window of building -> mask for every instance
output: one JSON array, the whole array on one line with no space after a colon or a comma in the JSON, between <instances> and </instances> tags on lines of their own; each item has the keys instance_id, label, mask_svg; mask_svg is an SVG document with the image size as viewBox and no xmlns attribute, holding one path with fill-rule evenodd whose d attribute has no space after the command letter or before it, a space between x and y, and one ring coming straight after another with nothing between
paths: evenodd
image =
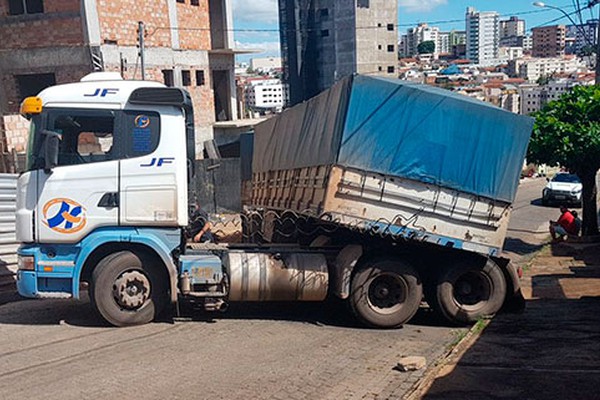
<instances>
[{"instance_id":1,"label":"window of building","mask_svg":"<svg viewBox=\"0 0 600 400\"><path fill-rule=\"evenodd\" d=\"M191 5L195 6L199 6L199 0L191 0L190 3Z\"/></svg>"},{"instance_id":2,"label":"window of building","mask_svg":"<svg viewBox=\"0 0 600 400\"><path fill-rule=\"evenodd\" d=\"M329 35L329 30L325 29L326 30L321 30L321 37L328 37Z\"/></svg>"},{"instance_id":3,"label":"window of building","mask_svg":"<svg viewBox=\"0 0 600 400\"><path fill-rule=\"evenodd\" d=\"M387 24L387 30L390 31L394 31L394 24Z\"/></svg>"},{"instance_id":4,"label":"window of building","mask_svg":"<svg viewBox=\"0 0 600 400\"><path fill-rule=\"evenodd\" d=\"M196 78L196 86L201 86L205 85L205 75L204 70L198 70L195 72Z\"/></svg>"},{"instance_id":5,"label":"window of building","mask_svg":"<svg viewBox=\"0 0 600 400\"><path fill-rule=\"evenodd\" d=\"M321 20L327 20L329 16L329 10L326 8L322 9L319 10Z\"/></svg>"},{"instance_id":6,"label":"window of building","mask_svg":"<svg viewBox=\"0 0 600 400\"><path fill-rule=\"evenodd\" d=\"M56 84L55 74L51 73L46 74L37 74L19 75L15 75L18 91L19 96L21 100L27 97L35 96L44 89L48 87L53 86Z\"/></svg>"},{"instance_id":7,"label":"window of building","mask_svg":"<svg viewBox=\"0 0 600 400\"><path fill-rule=\"evenodd\" d=\"M395 71L395 67L393 66L388 66L387 68L387 72L390 73L394 73Z\"/></svg>"},{"instance_id":8,"label":"window of building","mask_svg":"<svg viewBox=\"0 0 600 400\"><path fill-rule=\"evenodd\" d=\"M378 45L378 50L382 50L382 45Z\"/></svg>"},{"instance_id":9,"label":"window of building","mask_svg":"<svg viewBox=\"0 0 600 400\"><path fill-rule=\"evenodd\" d=\"M175 0L179 3L185 3L185 0Z\"/></svg>"},{"instance_id":10,"label":"window of building","mask_svg":"<svg viewBox=\"0 0 600 400\"><path fill-rule=\"evenodd\" d=\"M185 86L191 86L191 72L188 70L182 70L182 85Z\"/></svg>"},{"instance_id":11,"label":"window of building","mask_svg":"<svg viewBox=\"0 0 600 400\"><path fill-rule=\"evenodd\" d=\"M390 52L394 52L395 50L395 45L388 45L387 47L387 51Z\"/></svg>"},{"instance_id":12,"label":"window of building","mask_svg":"<svg viewBox=\"0 0 600 400\"><path fill-rule=\"evenodd\" d=\"M370 6L370 0L357 0L357 7L360 8L369 8Z\"/></svg>"},{"instance_id":13,"label":"window of building","mask_svg":"<svg viewBox=\"0 0 600 400\"><path fill-rule=\"evenodd\" d=\"M378 71L382 71L383 70L382 66L378 66Z\"/></svg>"},{"instance_id":14,"label":"window of building","mask_svg":"<svg viewBox=\"0 0 600 400\"><path fill-rule=\"evenodd\" d=\"M169 87L173 87L174 85L174 79L173 70L162 70L163 77L163 81L165 85Z\"/></svg>"},{"instance_id":15,"label":"window of building","mask_svg":"<svg viewBox=\"0 0 600 400\"><path fill-rule=\"evenodd\" d=\"M9 14L12 15L31 14L44 13L43 0L9 0Z\"/></svg>"}]
</instances>

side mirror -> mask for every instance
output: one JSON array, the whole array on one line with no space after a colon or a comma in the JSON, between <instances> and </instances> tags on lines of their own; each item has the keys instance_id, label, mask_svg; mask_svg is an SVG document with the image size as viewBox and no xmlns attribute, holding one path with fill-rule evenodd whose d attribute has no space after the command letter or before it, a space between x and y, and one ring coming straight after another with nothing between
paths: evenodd
<instances>
[{"instance_id":1,"label":"side mirror","mask_svg":"<svg viewBox=\"0 0 600 400\"><path fill-rule=\"evenodd\" d=\"M44 172L48 174L52 173L52 169L58 165L59 144L61 138L61 134L57 132L47 130L43 130L41 133L46 136L43 145L43 150L45 162L44 167Z\"/></svg>"}]
</instances>

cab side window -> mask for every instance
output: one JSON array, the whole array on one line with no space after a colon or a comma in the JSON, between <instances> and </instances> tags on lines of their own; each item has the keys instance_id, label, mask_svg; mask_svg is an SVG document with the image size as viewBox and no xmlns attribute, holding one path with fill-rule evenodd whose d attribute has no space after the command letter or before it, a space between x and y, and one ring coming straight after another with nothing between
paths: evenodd
<instances>
[{"instance_id":1,"label":"cab side window","mask_svg":"<svg viewBox=\"0 0 600 400\"><path fill-rule=\"evenodd\" d=\"M60 134L61 138L59 148L59 165L74 165L107 161L118 159L120 155L115 144L115 137L116 117L114 111L66 110L53 113L49 116L47 129Z\"/></svg>"},{"instance_id":2,"label":"cab side window","mask_svg":"<svg viewBox=\"0 0 600 400\"><path fill-rule=\"evenodd\" d=\"M160 137L160 118L159 114L155 112L139 111L125 111L122 125L123 129L122 136L124 139L125 158L132 158L147 155L155 151L158 146Z\"/></svg>"}]
</instances>

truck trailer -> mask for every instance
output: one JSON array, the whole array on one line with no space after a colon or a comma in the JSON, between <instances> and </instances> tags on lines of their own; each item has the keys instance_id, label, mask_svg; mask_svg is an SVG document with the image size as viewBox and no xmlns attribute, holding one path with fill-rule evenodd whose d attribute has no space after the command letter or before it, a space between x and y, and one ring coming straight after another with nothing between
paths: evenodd
<instances>
[{"instance_id":1,"label":"truck trailer","mask_svg":"<svg viewBox=\"0 0 600 400\"><path fill-rule=\"evenodd\" d=\"M253 215L260 214L263 231L286 224L309 224L319 236L278 240L277 229L253 243L187 244L183 230L188 224L188 186L196 156L192 100L185 90L147 81L124 81L115 73L92 73L76 83L55 86L23 101L20 112L31 121L26 170L19 178L17 200L17 237L19 241L17 285L20 295L33 298L79 298L87 282L90 301L101 317L117 327L151 322L170 305L189 298L209 311L226 309L229 302L260 301L324 301L329 295L346 299L359 320L366 325L385 328L399 327L413 317L424 299L450 321L464 324L495 313L504 305L521 300L517 272L500 254L532 125L532 120L440 89L393 80L360 76L347 77L320 95L256 127L252 168L252 196L245 206Z\"/></svg>"}]
</instances>

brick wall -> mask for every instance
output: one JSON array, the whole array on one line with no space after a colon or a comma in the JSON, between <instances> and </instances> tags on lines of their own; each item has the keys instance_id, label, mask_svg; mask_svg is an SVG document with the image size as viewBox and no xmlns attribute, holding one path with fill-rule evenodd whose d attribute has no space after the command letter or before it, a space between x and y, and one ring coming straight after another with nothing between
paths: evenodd
<instances>
[{"instance_id":1,"label":"brick wall","mask_svg":"<svg viewBox=\"0 0 600 400\"><path fill-rule=\"evenodd\" d=\"M1 37L0 48L7 49L35 48L53 46L66 46L81 45L84 41L82 23L80 12L80 0L53 0L44 2L44 13L38 14L8 15L8 0L0 0L0 39Z\"/></svg>"},{"instance_id":2,"label":"brick wall","mask_svg":"<svg viewBox=\"0 0 600 400\"><path fill-rule=\"evenodd\" d=\"M2 122L4 126L4 132L8 149L9 152L13 150L20 153L26 151L29 128L30 124L28 120L18 115L7 115L2 117L3 121Z\"/></svg>"},{"instance_id":3,"label":"brick wall","mask_svg":"<svg viewBox=\"0 0 600 400\"><path fill-rule=\"evenodd\" d=\"M43 66L38 68L16 69L10 71L6 71L0 79L0 83L4 88L6 96L6 105L8 113L19 113L20 104L23 99L19 91L15 75L26 74L38 74L55 73L56 84L69 83L79 81L82 77L92 72L91 66L66 66L50 68Z\"/></svg>"},{"instance_id":4,"label":"brick wall","mask_svg":"<svg viewBox=\"0 0 600 400\"><path fill-rule=\"evenodd\" d=\"M155 0L151 1L125 0L98 0L97 4L100 26L100 30L101 40L115 42L120 46L127 46L136 45L138 36L137 30L138 26L138 21L143 21L147 29L147 35L145 39L146 46L171 47L171 36L167 1L159 1Z\"/></svg>"},{"instance_id":5,"label":"brick wall","mask_svg":"<svg viewBox=\"0 0 600 400\"><path fill-rule=\"evenodd\" d=\"M211 45L210 34L210 25L208 0L198 0L198 5L192 5L190 0L184 0L184 3L177 3L178 27L193 28L189 30L179 30L179 41L181 49L206 50L210 49Z\"/></svg>"}]
</instances>

